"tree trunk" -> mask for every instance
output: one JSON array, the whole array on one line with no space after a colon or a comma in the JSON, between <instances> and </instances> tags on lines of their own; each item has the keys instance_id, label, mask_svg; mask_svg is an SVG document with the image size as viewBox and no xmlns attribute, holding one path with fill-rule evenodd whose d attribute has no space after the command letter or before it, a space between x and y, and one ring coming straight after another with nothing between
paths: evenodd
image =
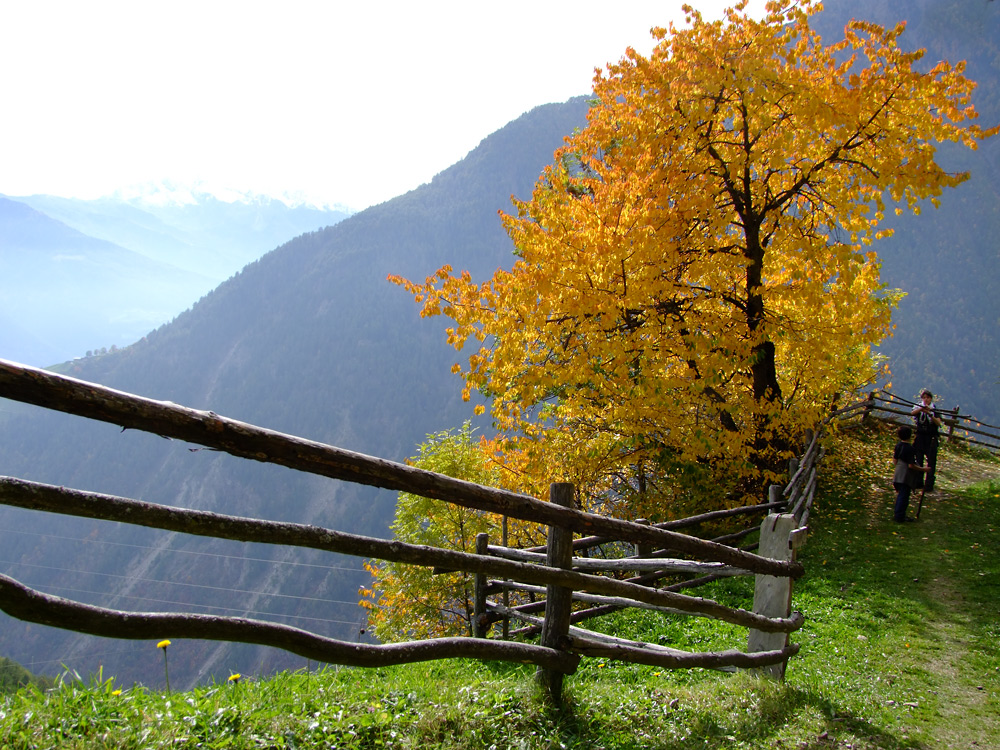
<instances>
[{"instance_id":1,"label":"tree trunk","mask_svg":"<svg viewBox=\"0 0 1000 750\"><path fill-rule=\"evenodd\" d=\"M753 465L763 472L778 469L773 457L777 454L774 436L768 437L770 422L770 406L781 398L781 389L777 378L776 348L768 336L754 343L751 357L750 370L753 396L756 407L754 416ZM746 273L746 315L748 335L753 339L758 338L765 318L765 311L763 295L763 268L765 249L760 239L760 220L744 220L747 244L746 255L748 262Z\"/></svg>"},{"instance_id":2,"label":"tree trunk","mask_svg":"<svg viewBox=\"0 0 1000 750\"><path fill-rule=\"evenodd\" d=\"M763 266L765 250L760 240L759 224L746 222L746 256L749 262L746 271L746 309L747 329L751 338L756 337L764 321L765 311L762 293L763 287ZM773 402L782 396L776 373L775 348L773 343L769 338L758 342L754 345L751 366L753 395L756 402Z\"/></svg>"}]
</instances>

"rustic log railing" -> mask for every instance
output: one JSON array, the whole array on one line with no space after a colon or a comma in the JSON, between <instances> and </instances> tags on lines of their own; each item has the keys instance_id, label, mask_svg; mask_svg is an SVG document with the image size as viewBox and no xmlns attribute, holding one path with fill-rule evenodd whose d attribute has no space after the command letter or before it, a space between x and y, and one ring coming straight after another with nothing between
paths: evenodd
<instances>
[{"instance_id":1,"label":"rustic log railing","mask_svg":"<svg viewBox=\"0 0 1000 750\"><path fill-rule=\"evenodd\" d=\"M768 503L706 513L685 519L655 524L652 528L689 528L702 523L746 515L767 515L758 527L748 528L725 537L741 537L759 530L760 542L748 546L769 550L764 556L794 564L795 551L804 544L807 520L816 489L817 465L822 456L818 434L811 434L804 454L790 463L791 478L786 486L771 486ZM754 613L766 611L777 620L788 618L798 620L799 615L791 615L792 576L774 576L716 562L666 558L667 550L648 549L634 556L612 559L572 557L569 562L574 570L612 574L641 573L625 582L651 587L665 578L685 574L697 575L657 590L674 592L697 587L725 577L755 575ZM625 658L634 662L674 668L699 666L720 669L754 666L773 676L782 677L788 657L798 651L796 644L788 645L788 629L759 628L742 621L750 630L747 652L687 653L646 643L629 642L570 626L566 632L574 652L604 658ZM486 574L476 574L473 631L484 635L494 623L512 620L523 622L523 627L510 631L510 636L531 636L543 631L544 621L534 613L548 612L544 599L511 607L488 598L493 594L510 591L539 595L545 592L539 587L509 580L492 579ZM569 625L626 608L650 608L668 614L690 614L677 609L603 595L573 591L571 600L591 606L571 612ZM539 563L546 559L540 548L519 550L489 544L488 534L477 536L477 551L505 559ZM574 553L614 541L606 537L590 537L573 542ZM787 514L774 514L774 510L791 509ZM783 658L757 656L784 654Z\"/></svg>"},{"instance_id":2,"label":"rustic log railing","mask_svg":"<svg viewBox=\"0 0 1000 750\"><path fill-rule=\"evenodd\" d=\"M124 612L86 605L35 591L0 574L0 608L15 618L90 634L129 639L187 637L270 645L317 660L356 666L376 666L454 657L535 663L551 697L559 699L563 674L573 674L581 656L600 656L668 667L775 667L780 670L799 647L788 643L788 634L802 626L802 615L789 611L791 581L804 571L789 550L790 537L783 524L773 557L681 533L675 529L742 513L766 513L796 503L807 514L811 495L794 488L816 482L814 469L807 481L795 481L804 470L796 470L783 498L780 487L766 503L751 510L721 511L690 519L653 525L600 516L567 507L573 487L554 483L552 503L265 429L203 411L145 398L0 359L0 397L198 444L248 459L278 464L294 470L419 495L550 527L545 563L533 557L506 560L484 541L474 554L355 535L309 525L265 521L164 506L0 476L0 503L30 509L126 523L189 534L235 540L307 547L363 557L479 574L477 600L489 592L488 578L523 587L546 587L546 604L540 645L483 638L451 638L386 645L348 644L291 627L249 619L185 614ZM711 617L751 629L749 652L694 654L613 639L571 627L571 602L584 596L604 607L641 606L692 616ZM654 589L649 583L680 572L695 573L705 581L736 574L757 575L758 589L779 580L787 594L767 595L761 611L732 608L713 601L680 593L680 585ZM598 572L572 557L575 532L588 540L624 541L649 553L631 563L637 572L655 569L633 580L623 580L596 573L629 566L618 561ZM762 535L773 534L780 516L771 513L761 524ZM509 608L505 615L527 621L532 615ZM701 561L662 559L667 555L686 555ZM753 634L779 634L765 642ZM491 613L503 605L489 603Z\"/></svg>"},{"instance_id":3,"label":"rustic log railing","mask_svg":"<svg viewBox=\"0 0 1000 750\"><path fill-rule=\"evenodd\" d=\"M908 424L912 423L912 410L917 403L887 391L872 390L865 399L836 411L833 415L838 421L848 424L852 422L876 418L884 421ZM959 405L951 409L938 408L938 413L944 423L941 432L942 439L954 443L960 443L994 452L1000 451L1000 427L983 422L967 414L962 414Z\"/></svg>"}]
</instances>

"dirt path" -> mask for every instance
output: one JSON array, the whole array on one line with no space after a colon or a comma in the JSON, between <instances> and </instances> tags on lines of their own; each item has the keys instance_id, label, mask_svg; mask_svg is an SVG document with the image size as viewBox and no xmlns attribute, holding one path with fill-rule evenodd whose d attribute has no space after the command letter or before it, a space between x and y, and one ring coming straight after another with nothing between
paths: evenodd
<instances>
[{"instance_id":1,"label":"dirt path","mask_svg":"<svg viewBox=\"0 0 1000 750\"><path fill-rule=\"evenodd\" d=\"M976 666L970 658L970 633L972 626L961 589L944 569L928 582L928 592L941 606L928 614L928 637L940 645L932 657L921 665L935 675L938 710L944 721L936 722L933 734L937 748L992 748L1000 750L1000 718L989 707L985 680L990 678L976 671ZM948 454L938 463L938 493L929 502L949 499L950 492L979 482L1000 480L1000 465L990 465L963 455Z\"/></svg>"},{"instance_id":2,"label":"dirt path","mask_svg":"<svg viewBox=\"0 0 1000 750\"><path fill-rule=\"evenodd\" d=\"M1000 719L988 706L984 678L970 661L968 618L964 616L964 602L945 576L940 576L931 582L929 589L943 606L941 611L949 613L947 619L932 615L927 623L929 637L941 645L932 658L924 661L921 665L935 675L938 712L945 721L935 722L933 734L938 748L998 748L1000 741Z\"/></svg>"},{"instance_id":3,"label":"dirt path","mask_svg":"<svg viewBox=\"0 0 1000 750\"><path fill-rule=\"evenodd\" d=\"M936 484L940 490L945 491L958 489L981 482L1000 480L1000 464L989 464L962 453L948 453L940 456L938 463Z\"/></svg>"}]
</instances>

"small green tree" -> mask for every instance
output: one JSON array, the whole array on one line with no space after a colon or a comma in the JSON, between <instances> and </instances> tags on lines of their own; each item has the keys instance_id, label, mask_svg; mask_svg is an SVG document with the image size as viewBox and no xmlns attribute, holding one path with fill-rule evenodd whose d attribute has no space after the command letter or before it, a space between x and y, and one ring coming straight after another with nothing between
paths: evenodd
<instances>
[{"instance_id":1,"label":"small green tree","mask_svg":"<svg viewBox=\"0 0 1000 750\"><path fill-rule=\"evenodd\" d=\"M374 575L371 588L362 588L362 606L369 610L369 622L379 640L394 641L455 635L471 635L473 608L473 575L457 572L435 575L431 568L389 562L377 563L369 561L365 567ZM401 541L474 553L476 535L482 532L496 533L502 523L497 516L406 493L399 493L392 527L395 537ZM484 485L496 485L500 472L487 453L474 439L472 426L467 422L459 429L430 434L410 463L420 468Z\"/></svg>"}]
</instances>

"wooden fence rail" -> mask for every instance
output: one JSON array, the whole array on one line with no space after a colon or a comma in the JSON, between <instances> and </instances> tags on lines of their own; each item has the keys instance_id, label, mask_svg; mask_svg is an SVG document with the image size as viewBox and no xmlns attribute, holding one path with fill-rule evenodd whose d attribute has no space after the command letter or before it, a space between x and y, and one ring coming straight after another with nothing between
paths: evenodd
<instances>
[{"instance_id":1,"label":"wooden fence rail","mask_svg":"<svg viewBox=\"0 0 1000 750\"><path fill-rule=\"evenodd\" d=\"M654 525L659 528L691 527L703 522L752 514L770 514L760 525L762 545L768 548L771 557L794 562L795 550L804 543L806 521L815 494L818 463L822 456L818 434L813 434L802 456L792 462L788 486L771 486L768 503L723 511L715 511L698 516ZM663 550L647 549L644 553L609 560L573 556L568 563L576 570L589 570L609 573L642 572L627 582L650 586L666 577L684 573L700 576L658 589L663 591L697 587L723 577L753 574L747 570L718 563L667 558ZM516 582L490 579L480 574L475 577L474 631L483 635L496 621L503 621L505 634L509 620L520 620L525 626L510 632L514 636L535 636L543 629L543 620L533 614L545 610L546 603L537 601L511 607L488 598L499 592L518 591L538 595L543 593L540 588ZM630 660L658 658L669 651L672 665L695 664L730 669L746 663L732 654L683 654L649 644L621 643L608 644L608 637L571 627L566 631L575 652L588 655L627 654ZM783 659L768 658L755 666L779 677L783 676L787 658L799 648L788 642L788 632L751 628L748 643L749 653L785 654ZM755 590L754 610L787 616L791 611L792 578L758 574ZM570 623L576 623L625 608L651 608L669 614L679 614L673 610L605 596L573 592L572 600L593 606L571 612ZM544 558L539 548L519 550L489 544L487 535L477 537L477 550L507 559L541 562ZM594 537L575 541L574 551L585 551L593 546L617 540ZM776 515L771 511L788 508L794 503L791 513ZM726 536L740 537L757 529L746 529Z\"/></svg>"},{"instance_id":2,"label":"wooden fence rail","mask_svg":"<svg viewBox=\"0 0 1000 750\"><path fill-rule=\"evenodd\" d=\"M0 359L0 397L14 400L205 446L247 459L280 465L295 470L445 501L460 506L548 525L556 525L579 534L600 535L634 543L645 543L761 572L799 577L803 571L800 565L781 563L737 550L728 546L637 523L559 507L529 496L468 482L403 464L346 450L229 419L208 411L199 411L168 402L157 401Z\"/></svg>"},{"instance_id":3,"label":"wooden fence rail","mask_svg":"<svg viewBox=\"0 0 1000 750\"><path fill-rule=\"evenodd\" d=\"M277 647L316 661L362 667L376 667L448 658L469 658L534 664L568 673L575 671L579 655L525 643L466 638L448 638L379 645L354 644L323 637L297 628L253 619L191 614L125 612L88 605L35 591L0 573L0 608L14 618L91 635L134 640L157 640L165 637L217 640Z\"/></svg>"},{"instance_id":4,"label":"wooden fence rail","mask_svg":"<svg viewBox=\"0 0 1000 750\"><path fill-rule=\"evenodd\" d=\"M709 600L660 591L614 579L550 567L534 565L445 549L350 534L320 527L239 517L166 506L0 476L0 502L16 507L132 524L165 530L237 541L305 547L356 556L429 567L440 566L456 570L507 577L543 585L555 585L614 596L624 596L649 604L676 608L690 614L714 617L738 624L767 629L796 628L792 620L762 618L743 610L730 610Z\"/></svg>"},{"instance_id":5,"label":"wooden fence rail","mask_svg":"<svg viewBox=\"0 0 1000 750\"><path fill-rule=\"evenodd\" d=\"M517 619L541 630L540 645L486 638L453 638L386 645L349 644L286 626L249 619L166 613L129 613L85 605L34 591L7 576L0 576L0 609L17 618L96 635L126 638L190 637L271 645L317 660L359 666L375 666L450 657L505 660L535 664L550 696L558 702L564 675L573 673L581 656L613 658L666 667L774 667L779 675L799 646L788 643L788 634L801 627L804 618L790 609L791 582L804 572L791 547L811 501L820 453L813 438L787 488L774 488L767 503L653 525L601 516L573 509L571 485L553 484L551 502L456 479L406 465L356 453L167 402L152 400L0 359L0 396L224 451L237 456L328 477L419 495L550 527L545 555L490 546L487 539L478 540L476 554L361 536L308 525L268 521L176 508L0 476L0 503L23 508L133 524L175 532L242 541L307 547L361 557L477 574L477 635L488 635L488 617ZM596 605L590 611L639 606L686 616L710 617L750 629L748 653L734 651L694 654L602 636L573 626L580 613L571 611L574 600ZM753 610L725 606L712 600L680 593L692 580L657 589L654 585L666 576L696 575L695 584L733 575L756 575L757 589L778 587L780 593L756 596ZM761 524L761 549L778 550L762 554L678 532L703 522L769 513ZM613 562L573 557L574 551L609 542L632 544L642 555ZM521 609L485 601L488 596L507 587L545 595L545 601ZM798 515L776 515L771 511L789 508L794 501ZM627 581L613 576L628 572L640 573ZM726 537L741 538L751 530L743 529Z\"/></svg>"},{"instance_id":6,"label":"wooden fence rail","mask_svg":"<svg viewBox=\"0 0 1000 750\"><path fill-rule=\"evenodd\" d=\"M952 442L959 442L993 452L1000 451L1000 427L983 422L967 414L962 414L959 405L949 409L938 408L938 413L944 423L945 428L941 435L942 439ZM832 416L842 422L848 423L853 420L864 420L870 418L877 418L885 421L909 423L912 417L912 408L918 404L890 392L872 390L864 400L836 411Z\"/></svg>"},{"instance_id":7,"label":"wooden fence rail","mask_svg":"<svg viewBox=\"0 0 1000 750\"><path fill-rule=\"evenodd\" d=\"M771 486L768 503L712 512L653 525L659 528L693 527L701 523L745 515L764 515L789 508L796 521L793 542L800 546L816 488L817 464L822 456L817 435L813 435L803 455L792 462L790 473L792 477L786 486ZM749 575L751 571L718 563L668 558L666 550L649 549L644 553L613 559L573 557L573 569L618 573L635 571L642 574L625 580L647 586L681 573L694 574L699 577L675 582L661 589L675 592L698 587L725 577ZM496 621L501 615L505 618L542 611L545 602L533 602L506 609L498 604L491 604L489 613L485 613L486 625ZM483 549L494 556L523 561L538 561L543 560L542 547L521 550L491 545L487 544ZM572 622L578 622L615 611L623 607L610 602L600 603L600 598L580 595L577 600L598 604L593 608L573 611ZM760 530L758 524L711 540L720 543L738 540ZM576 539L573 551L585 551L593 546L614 541L604 537ZM504 581L491 581L478 590L494 593L499 589L512 589L518 587ZM515 631L511 635L536 635L540 626L532 624ZM751 543L746 549L755 549L759 543ZM530 622L530 617L521 617L525 622ZM522 587L522 591L533 591L528 587Z\"/></svg>"}]
</instances>

